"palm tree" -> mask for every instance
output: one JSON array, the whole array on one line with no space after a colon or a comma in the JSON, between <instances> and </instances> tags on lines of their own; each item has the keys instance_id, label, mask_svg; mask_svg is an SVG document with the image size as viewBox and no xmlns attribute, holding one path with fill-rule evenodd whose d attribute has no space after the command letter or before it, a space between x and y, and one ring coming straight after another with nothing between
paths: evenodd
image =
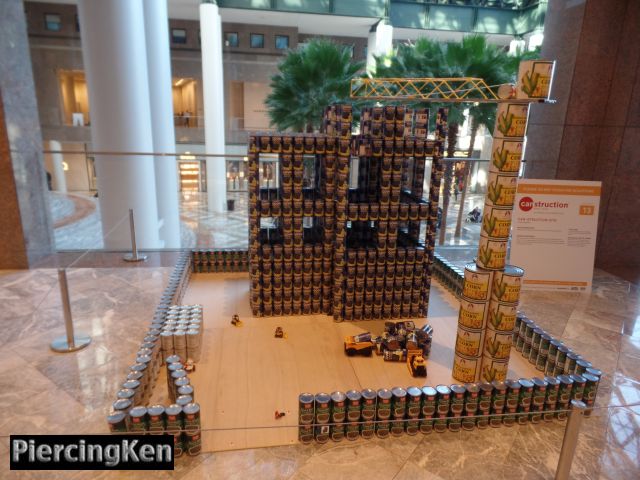
<instances>
[{"instance_id":1,"label":"palm tree","mask_svg":"<svg viewBox=\"0 0 640 480\"><path fill-rule=\"evenodd\" d=\"M479 35L466 36L460 43L443 43L421 37L413 44L400 45L393 56L377 59L376 77L403 77L407 78L436 77L478 77L483 79L488 86L495 86L509 82L512 78L513 61L501 47L488 43L486 37ZM470 134L471 138L467 154L468 159L472 156L478 131L481 126L492 127L495 119L496 106L491 104L482 104L469 107ZM449 125L458 127L464 117L463 112L466 106L455 104L447 104L449 111ZM462 174L465 179L465 189L461 192L460 207L455 236L459 236L461 228L461 213L464 208L464 202L469 165L467 162ZM443 195L443 218L446 219L450 193L450 183L445 181L445 189ZM440 229L446 228L446 220L443 221ZM444 242L444 234L440 235L440 243ZM455 151L455 147L449 146L449 151Z\"/></svg>"},{"instance_id":2,"label":"palm tree","mask_svg":"<svg viewBox=\"0 0 640 480\"><path fill-rule=\"evenodd\" d=\"M320 127L324 108L332 103L348 101L350 93L350 82L363 68L363 63L352 61L350 48L325 39L313 39L289 53L278 66L279 72L271 78L271 93L267 96L266 103L271 124L282 130L288 130L312 132Z\"/></svg>"}]
</instances>

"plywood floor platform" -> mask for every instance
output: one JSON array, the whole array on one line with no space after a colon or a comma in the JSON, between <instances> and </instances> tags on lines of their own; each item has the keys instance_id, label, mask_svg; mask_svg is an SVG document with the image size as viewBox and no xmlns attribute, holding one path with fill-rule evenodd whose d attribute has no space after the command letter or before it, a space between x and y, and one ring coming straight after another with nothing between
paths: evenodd
<instances>
[{"instance_id":1,"label":"plywood floor platform","mask_svg":"<svg viewBox=\"0 0 640 480\"><path fill-rule=\"evenodd\" d=\"M457 321L458 302L450 293L437 284L432 286L428 322L435 328L431 355L427 362L428 376L426 380L413 378L409 373L405 362L384 362L381 357L347 357L342 349L344 336L369 331L377 335L383 331L384 320L335 323L331 317L322 315L258 318L252 317L249 305L249 281L246 273L228 274L194 274L182 304L202 304L204 313L203 355L191 377L202 413L203 447L205 451L218 451L292 444L297 442L297 398L300 393L370 388L374 389L398 386L447 384L458 383L451 376ZM509 378L536 376L536 370L514 351L510 364ZM161 374L154 397L164 401L166 378ZM273 338L276 326L281 326L287 335L286 339ZM234 313L240 316L244 326L236 327L229 324ZM285 417L275 421L274 414L276 410L286 413ZM413 319L417 325L424 325L425 319Z\"/></svg>"}]
</instances>

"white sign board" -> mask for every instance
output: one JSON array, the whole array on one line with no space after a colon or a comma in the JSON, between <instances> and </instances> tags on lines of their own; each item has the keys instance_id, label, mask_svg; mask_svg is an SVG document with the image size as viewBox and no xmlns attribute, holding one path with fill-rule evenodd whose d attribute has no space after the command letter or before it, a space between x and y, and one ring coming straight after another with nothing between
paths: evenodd
<instances>
[{"instance_id":1,"label":"white sign board","mask_svg":"<svg viewBox=\"0 0 640 480\"><path fill-rule=\"evenodd\" d=\"M521 267L525 271L523 285L524 289L587 291L591 289L592 282L601 187L602 182L522 179L518 183L512 222L512 232L510 264Z\"/></svg>"}]
</instances>

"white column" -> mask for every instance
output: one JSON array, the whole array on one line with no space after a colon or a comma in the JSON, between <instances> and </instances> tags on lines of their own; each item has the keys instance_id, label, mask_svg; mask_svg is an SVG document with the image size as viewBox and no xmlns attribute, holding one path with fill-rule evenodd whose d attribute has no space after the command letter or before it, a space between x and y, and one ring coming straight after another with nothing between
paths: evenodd
<instances>
[{"instance_id":1,"label":"white column","mask_svg":"<svg viewBox=\"0 0 640 480\"><path fill-rule=\"evenodd\" d=\"M153 151L163 153L175 152L176 148L173 115L172 82L169 43L167 0L143 0L147 61L148 71ZM159 234L165 248L177 248L181 247L177 170L177 157L159 156L154 159L158 215L160 222Z\"/></svg>"},{"instance_id":2,"label":"white column","mask_svg":"<svg viewBox=\"0 0 640 480\"><path fill-rule=\"evenodd\" d=\"M79 0L78 7L82 41L83 60L87 81L91 111L92 146L95 151L148 152L153 151L142 2L129 0ZM124 156L96 155L97 184L105 247L109 249L130 249L129 223L126 219L130 208L134 209L138 247L143 248L160 248L153 156Z\"/></svg>"},{"instance_id":3,"label":"white column","mask_svg":"<svg viewBox=\"0 0 640 480\"><path fill-rule=\"evenodd\" d=\"M366 66L367 72L374 73L376 63L375 56L379 56L386 55L392 52L393 46L393 27L387 23L385 19L382 19L372 27L368 35L367 56L367 62Z\"/></svg>"},{"instance_id":4,"label":"white column","mask_svg":"<svg viewBox=\"0 0 640 480\"><path fill-rule=\"evenodd\" d=\"M201 43L202 59L203 93L206 153L225 153L225 129L222 54L222 43L221 20L217 5L210 3L202 3L200 8ZM206 159L208 202L209 211L220 213L226 211L226 175L225 160L219 157Z\"/></svg>"},{"instance_id":5,"label":"white column","mask_svg":"<svg viewBox=\"0 0 640 480\"><path fill-rule=\"evenodd\" d=\"M65 193L67 192L66 181L63 164L63 155L60 153L51 153L52 170L53 190ZM49 140L49 149L52 151L61 151L62 149L60 142L53 140Z\"/></svg>"}]
</instances>

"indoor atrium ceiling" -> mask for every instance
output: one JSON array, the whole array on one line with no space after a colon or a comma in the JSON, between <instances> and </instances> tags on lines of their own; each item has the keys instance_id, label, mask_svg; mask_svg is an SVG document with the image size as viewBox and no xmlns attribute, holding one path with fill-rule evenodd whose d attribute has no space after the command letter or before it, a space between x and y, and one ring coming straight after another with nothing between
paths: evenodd
<instances>
[{"instance_id":1,"label":"indoor atrium ceiling","mask_svg":"<svg viewBox=\"0 0 640 480\"><path fill-rule=\"evenodd\" d=\"M328 22L328 15L245 9L220 8L222 22L231 23L269 25L274 26L297 27L301 34L336 36L366 38L373 23L377 22L378 18L332 15ZM401 40L413 40L422 36L427 32L429 37L442 41L458 41L464 36L465 32L414 29L410 28L394 28L394 39ZM173 19L194 20L199 20L199 6L202 0L168 0L168 7L169 17ZM509 35L487 35L490 42L507 46L514 36ZM77 0L46 0L44 3L77 4Z\"/></svg>"}]
</instances>

